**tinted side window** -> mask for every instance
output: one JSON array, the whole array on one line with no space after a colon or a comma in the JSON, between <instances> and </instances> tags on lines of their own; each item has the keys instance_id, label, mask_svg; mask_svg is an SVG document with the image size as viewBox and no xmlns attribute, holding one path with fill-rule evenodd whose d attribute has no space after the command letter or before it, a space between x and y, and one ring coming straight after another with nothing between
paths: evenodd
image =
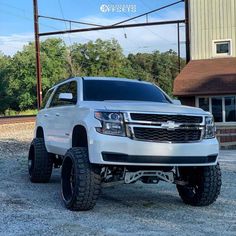
<instances>
[{"instance_id":1,"label":"tinted side window","mask_svg":"<svg viewBox=\"0 0 236 236\"><path fill-rule=\"evenodd\" d=\"M73 81L69 83L68 92L71 93L72 93L73 97L72 102L70 103L75 104L77 103L77 82L75 81Z\"/></svg>"},{"instance_id":2,"label":"tinted side window","mask_svg":"<svg viewBox=\"0 0 236 236\"><path fill-rule=\"evenodd\" d=\"M48 90L43 99L42 106L41 104L41 109L45 108L46 105L51 95L54 90L52 89L50 90Z\"/></svg>"},{"instance_id":3,"label":"tinted side window","mask_svg":"<svg viewBox=\"0 0 236 236\"><path fill-rule=\"evenodd\" d=\"M68 102L59 100L59 94L62 93L66 93L68 88L68 83L64 84L60 86L56 89L56 91L53 96L52 99L50 106L50 107L61 106L68 104L66 103Z\"/></svg>"},{"instance_id":4,"label":"tinted side window","mask_svg":"<svg viewBox=\"0 0 236 236\"><path fill-rule=\"evenodd\" d=\"M72 105L77 103L77 83L76 81L72 81L72 82L64 84L59 86L53 96L50 106L51 107L59 106ZM63 101L59 99L59 94L62 93L72 93L73 97L73 100Z\"/></svg>"}]
</instances>

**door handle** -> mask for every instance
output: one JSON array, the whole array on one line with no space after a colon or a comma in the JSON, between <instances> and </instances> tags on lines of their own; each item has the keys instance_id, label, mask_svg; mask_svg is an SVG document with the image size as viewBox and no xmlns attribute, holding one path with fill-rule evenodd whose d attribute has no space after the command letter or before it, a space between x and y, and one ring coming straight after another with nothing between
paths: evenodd
<instances>
[{"instance_id":1,"label":"door handle","mask_svg":"<svg viewBox=\"0 0 236 236\"><path fill-rule=\"evenodd\" d=\"M48 114L44 114L44 117L48 117Z\"/></svg>"},{"instance_id":2,"label":"door handle","mask_svg":"<svg viewBox=\"0 0 236 236\"><path fill-rule=\"evenodd\" d=\"M58 113L56 113L56 116L59 117L61 115Z\"/></svg>"}]
</instances>

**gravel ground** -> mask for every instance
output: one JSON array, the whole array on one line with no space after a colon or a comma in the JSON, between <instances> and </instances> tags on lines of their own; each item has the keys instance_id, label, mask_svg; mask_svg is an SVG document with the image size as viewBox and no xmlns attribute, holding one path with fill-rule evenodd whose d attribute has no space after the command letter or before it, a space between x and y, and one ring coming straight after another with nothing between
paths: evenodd
<instances>
[{"instance_id":1,"label":"gravel ground","mask_svg":"<svg viewBox=\"0 0 236 236\"><path fill-rule=\"evenodd\" d=\"M193 207L183 204L178 195L174 185L167 184L162 182L157 185L146 185L139 183L128 185L121 185L104 189L98 202L94 210L87 212L72 212L65 209L60 198L60 170L54 170L52 180L47 184L33 184L29 182L27 174L27 155L29 144L33 134L33 124L29 124L4 125L0 126L0 168L1 172L0 183L0 200L1 204L0 213L0 235L120 235L215 235L236 235L236 150L226 150L221 152L220 157L223 178L223 182L221 194L217 201L209 207Z\"/></svg>"}]
</instances>

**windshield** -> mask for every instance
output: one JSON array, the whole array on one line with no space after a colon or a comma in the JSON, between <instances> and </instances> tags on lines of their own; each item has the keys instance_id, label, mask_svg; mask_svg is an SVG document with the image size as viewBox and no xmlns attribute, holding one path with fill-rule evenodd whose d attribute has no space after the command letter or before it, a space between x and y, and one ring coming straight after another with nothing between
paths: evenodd
<instances>
[{"instance_id":1,"label":"windshield","mask_svg":"<svg viewBox=\"0 0 236 236\"><path fill-rule=\"evenodd\" d=\"M93 101L116 100L139 101L170 103L170 102L158 87L151 84L144 83L138 82L120 81L114 80L115 81L109 80L105 80L99 79L101 80L84 80L83 91L84 101Z\"/></svg>"}]
</instances>

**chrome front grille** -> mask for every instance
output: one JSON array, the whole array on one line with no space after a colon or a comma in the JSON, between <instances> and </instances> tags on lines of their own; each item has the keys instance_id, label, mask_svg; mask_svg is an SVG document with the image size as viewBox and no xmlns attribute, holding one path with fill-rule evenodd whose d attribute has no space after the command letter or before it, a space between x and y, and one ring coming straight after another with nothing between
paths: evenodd
<instances>
[{"instance_id":1,"label":"chrome front grille","mask_svg":"<svg viewBox=\"0 0 236 236\"><path fill-rule=\"evenodd\" d=\"M203 116L186 115L172 114L166 114L144 113L127 113L125 120L127 129L127 133L129 137L135 140L155 142L167 142L176 143L193 142L197 142L201 140L203 136L204 128L204 121Z\"/></svg>"}]
</instances>

